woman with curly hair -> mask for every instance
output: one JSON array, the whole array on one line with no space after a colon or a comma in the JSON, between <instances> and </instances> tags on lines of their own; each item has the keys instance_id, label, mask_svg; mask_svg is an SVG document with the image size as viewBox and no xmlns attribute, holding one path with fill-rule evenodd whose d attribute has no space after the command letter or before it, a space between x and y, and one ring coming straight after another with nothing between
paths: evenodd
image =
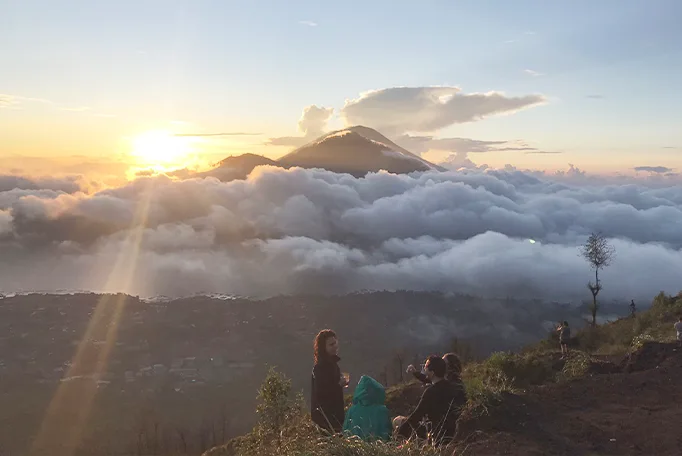
<instances>
[{"instance_id":1,"label":"woman with curly hair","mask_svg":"<svg viewBox=\"0 0 682 456\"><path fill-rule=\"evenodd\" d=\"M320 427L332 433L337 433L341 431L344 421L344 405L343 388L349 385L349 377L342 375L338 363L340 359L338 355L339 343L335 332L326 328L318 333L314 342L314 365L312 375L311 401L311 418Z\"/></svg>"}]
</instances>

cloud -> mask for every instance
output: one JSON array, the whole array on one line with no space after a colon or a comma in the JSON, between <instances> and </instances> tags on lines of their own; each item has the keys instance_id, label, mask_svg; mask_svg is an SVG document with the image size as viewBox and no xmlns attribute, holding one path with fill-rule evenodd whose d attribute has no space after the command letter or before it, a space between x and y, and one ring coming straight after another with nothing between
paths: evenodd
<instances>
[{"instance_id":1,"label":"cloud","mask_svg":"<svg viewBox=\"0 0 682 456\"><path fill-rule=\"evenodd\" d=\"M183 295L199 292L223 292L255 296L303 292L348 292L365 289L439 290L489 296L535 297L579 302L590 297L585 285L593 274L577 253L577 247L591 231L603 231L613 240L618 256L614 264L603 272L602 299L649 299L661 290L674 294L680 288L679 272L682 267L682 188L678 180L662 176L603 181L573 166L557 175L523 172L510 166L505 169L399 175L376 173L360 178L318 170L259 167L245 180L222 182L212 178L175 180L162 176L141 178L128 184L89 195L47 182L12 184L5 176L0 194L0 289L7 291L22 289L89 289L97 291L122 291L144 295ZM124 260L133 272L131 283L113 267Z\"/></svg>"},{"instance_id":2,"label":"cloud","mask_svg":"<svg viewBox=\"0 0 682 456\"><path fill-rule=\"evenodd\" d=\"M561 154L564 152L560 151L552 151L534 150L529 150L523 153L528 154Z\"/></svg>"},{"instance_id":3,"label":"cloud","mask_svg":"<svg viewBox=\"0 0 682 456\"><path fill-rule=\"evenodd\" d=\"M44 99L40 98L27 97L15 95L5 94L0 94L0 108L15 108L19 106L24 103L32 103L51 104L55 104L49 100Z\"/></svg>"},{"instance_id":4,"label":"cloud","mask_svg":"<svg viewBox=\"0 0 682 456\"><path fill-rule=\"evenodd\" d=\"M432 136L421 136L403 135L396 138L395 142L413 152L421 154L431 150L446 151L450 151L460 153L477 153L507 151L537 151L537 149L529 146L528 144L518 141L491 141L452 137L450 138L439 138Z\"/></svg>"},{"instance_id":5,"label":"cloud","mask_svg":"<svg viewBox=\"0 0 682 456\"><path fill-rule=\"evenodd\" d=\"M298 129L304 136L292 137L293 136L269 138L265 145L280 146L299 147L326 133L328 121L334 113L334 108L328 108L311 105L304 108L302 115L298 123Z\"/></svg>"},{"instance_id":6,"label":"cloud","mask_svg":"<svg viewBox=\"0 0 682 456\"><path fill-rule=\"evenodd\" d=\"M21 176L11 175L0 175L0 194L14 190L47 190L68 193L74 193L80 191L81 187L79 183L81 176L70 176L62 178L43 177L41 178L29 178Z\"/></svg>"},{"instance_id":7,"label":"cloud","mask_svg":"<svg viewBox=\"0 0 682 456\"><path fill-rule=\"evenodd\" d=\"M23 104L32 103L36 103L44 105L48 105L52 108L60 111L73 112L83 112L90 111L91 107L81 106L62 106L52 101L47 99L6 94L0 94L0 108L21 109Z\"/></svg>"},{"instance_id":8,"label":"cloud","mask_svg":"<svg viewBox=\"0 0 682 456\"><path fill-rule=\"evenodd\" d=\"M90 107L82 106L78 107L64 107L58 108L62 111L75 112L81 112L90 111L91 109Z\"/></svg>"},{"instance_id":9,"label":"cloud","mask_svg":"<svg viewBox=\"0 0 682 456\"><path fill-rule=\"evenodd\" d=\"M525 69L524 72L525 73L531 76L535 77L544 76L544 73L542 73L529 69Z\"/></svg>"},{"instance_id":10,"label":"cloud","mask_svg":"<svg viewBox=\"0 0 682 456\"><path fill-rule=\"evenodd\" d=\"M606 98L602 95L597 94L593 94L591 95L587 95L586 98L593 99L602 99Z\"/></svg>"},{"instance_id":11,"label":"cloud","mask_svg":"<svg viewBox=\"0 0 682 456\"><path fill-rule=\"evenodd\" d=\"M463 94L459 87L396 87L366 92L356 99L347 100L340 113L347 125L359 124L375 128L387 135L397 135L412 132L432 132L456 124L476 121L495 115L508 114L545 103L547 99L542 95L528 95L517 97L509 97L499 92Z\"/></svg>"},{"instance_id":12,"label":"cloud","mask_svg":"<svg viewBox=\"0 0 682 456\"><path fill-rule=\"evenodd\" d=\"M521 141L490 141L465 138L439 138L432 136L402 135L396 138L395 142L405 148L417 154L421 154L431 151L447 151L451 152L448 156L437 164L446 168L455 170L463 168L472 169L488 169L487 165L476 165L469 157L469 153L505 152L509 151L514 152L537 153L559 153L539 150Z\"/></svg>"},{"instance_id":13,"label":"cloud","mask_svg":"<svg viewBox=\"0 0 682 456\"><path fill-rule=\"evenodd\" d=\"M660 174L665 173L671 173L674 169L663 166L640 166L633 168L635 171L640 172L647 172Z\"/></svg>"},{"instance_id":14,"label":"cloud","mask_svg":"<svg viewBox=\"0 0 682 456\"><path fill-rule=\"evenodd\" d=\"M6 107L10 107L16 103L16 100L12 96L4 94L0 94L0 108Z\"/></svg>"},{"instance_id":15,"label":"cloud","mask_svg":"<svg viewBox=\"0 0 682 456\"><path fill-rule=\"evenodd\" d=\"M180 133L174 134L174 136L181 137L203 137L224 136L259 136L263 134L261 133L239 132L225 132L223 133Z\"/></svg>"},{"instance_id":16,"label":"cloud","mask_svg":"<svg viewBox=\"0 0 682 456\"><path fill-rule=\"evenodd\" d=\"M304 25L311 27L317 27L318 25L317 23L312 21L307 20L306 20L299 21L299 24Z\"/></svg>"}]
</instances>

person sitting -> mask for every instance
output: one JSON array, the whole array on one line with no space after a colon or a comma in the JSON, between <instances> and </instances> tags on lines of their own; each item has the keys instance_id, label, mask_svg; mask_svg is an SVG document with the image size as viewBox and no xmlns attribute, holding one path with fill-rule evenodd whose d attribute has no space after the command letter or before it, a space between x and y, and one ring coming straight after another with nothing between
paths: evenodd
<instances>
[{"instance_id":1,"label":"person sitting","mask_svg":"<svg viewBox=\"0 0 682 456\"><path fill-rule=\"evenodd\" d=\"M462 364L458 355L454 353L447 353L442 357L446 364L446 369L445 380L461 385L462 385L461 373L462 371ZM418 380L426 385L431 383L427 376L423 373L418 371L412 364L407 367L407 372L413 375Z\"/></svg>"},{"instance_id":2,"label":"person sitting","mask_svg":"<svg viewBox=\"0 0 682 456\"><path fill-rule=\"evenodd\" d=\"M386 395L384 386L371 377L363 375L360 379L354 393L353 403L347 412L343 428L344 434L349 435L353 435L367 441L376 440L389 440L391 436L391 423L388 410L384 403Z\"/></svg>"},{"instance_id":3,"label":"person sitting","mask_svg":"<svg viewBox=\"0 0 682 456\"><path fill-rule=\"evenodd\" d=\"M682 315L674 325L674 329L676 330L676 336L677 340L678 348L682 348Z\"/></svg>"},{"instance_id":4,"label":"person sitting","mask_svg":"<svg viewBox=\"0 0 682 456\"><path fill-rule=\"evenodd\" d=\"M454 438L456 430L456 423L462 408L466 403L467 399L464 391L445 379L446 371L446 361L437 356L430 356L425 362L424 373L431 384L424 392L415 410L407 417L396 417L393 424L397 427L396 434L409 439L414 433L419 438L427 438L428 442L437 446L447 444ZM426 426L421 423L426 420Z\"/></svg>"}]
</instances>

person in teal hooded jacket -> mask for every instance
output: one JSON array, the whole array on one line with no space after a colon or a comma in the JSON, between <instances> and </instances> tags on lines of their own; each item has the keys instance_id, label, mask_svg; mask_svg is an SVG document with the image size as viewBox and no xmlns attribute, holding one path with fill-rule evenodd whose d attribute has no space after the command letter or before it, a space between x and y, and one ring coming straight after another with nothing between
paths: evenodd
<instances>
[{"instance_id":1,"label":"person in teal hooded jacket","mask_svg":"<svg viewBox=\"0 0 682 456\"><path fill-rule=\"evenodd\" d=\"M354 393L353 404L349 409L346 415L343 427L344 434L356 436L364 440L390 440L392 428L388 410L384 403L386 395L384 386L374 379L368 376L362 376L359 381Z\"/></svg>"}]
</instances>

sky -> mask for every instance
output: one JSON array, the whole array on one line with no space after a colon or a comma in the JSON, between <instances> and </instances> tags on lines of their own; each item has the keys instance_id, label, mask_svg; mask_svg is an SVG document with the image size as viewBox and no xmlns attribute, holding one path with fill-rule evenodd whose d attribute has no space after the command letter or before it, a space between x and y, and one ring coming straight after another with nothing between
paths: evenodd
<instances>
[{"instance_id":1,"label":"sky","mask_svg":"<svg viewBox=\"0 0 682 456\"><path fill-rule=\"evenodd\" d=\"M0 171L30 174L124 172L129 163L158 160L161 148L180 149L177 165L249 152L276 158L316 135L360 121L434 161L477 164L500 168L507 164L530 170L561 170L572 164L588 172L601 173L674 173L682 169L682 27L682 3L677 0L530 1L375 1L369 2L149 0L90 1L0 0ZM182 144L157 139L150 131L196 135Z\"/></svg>"}]
</instances>

